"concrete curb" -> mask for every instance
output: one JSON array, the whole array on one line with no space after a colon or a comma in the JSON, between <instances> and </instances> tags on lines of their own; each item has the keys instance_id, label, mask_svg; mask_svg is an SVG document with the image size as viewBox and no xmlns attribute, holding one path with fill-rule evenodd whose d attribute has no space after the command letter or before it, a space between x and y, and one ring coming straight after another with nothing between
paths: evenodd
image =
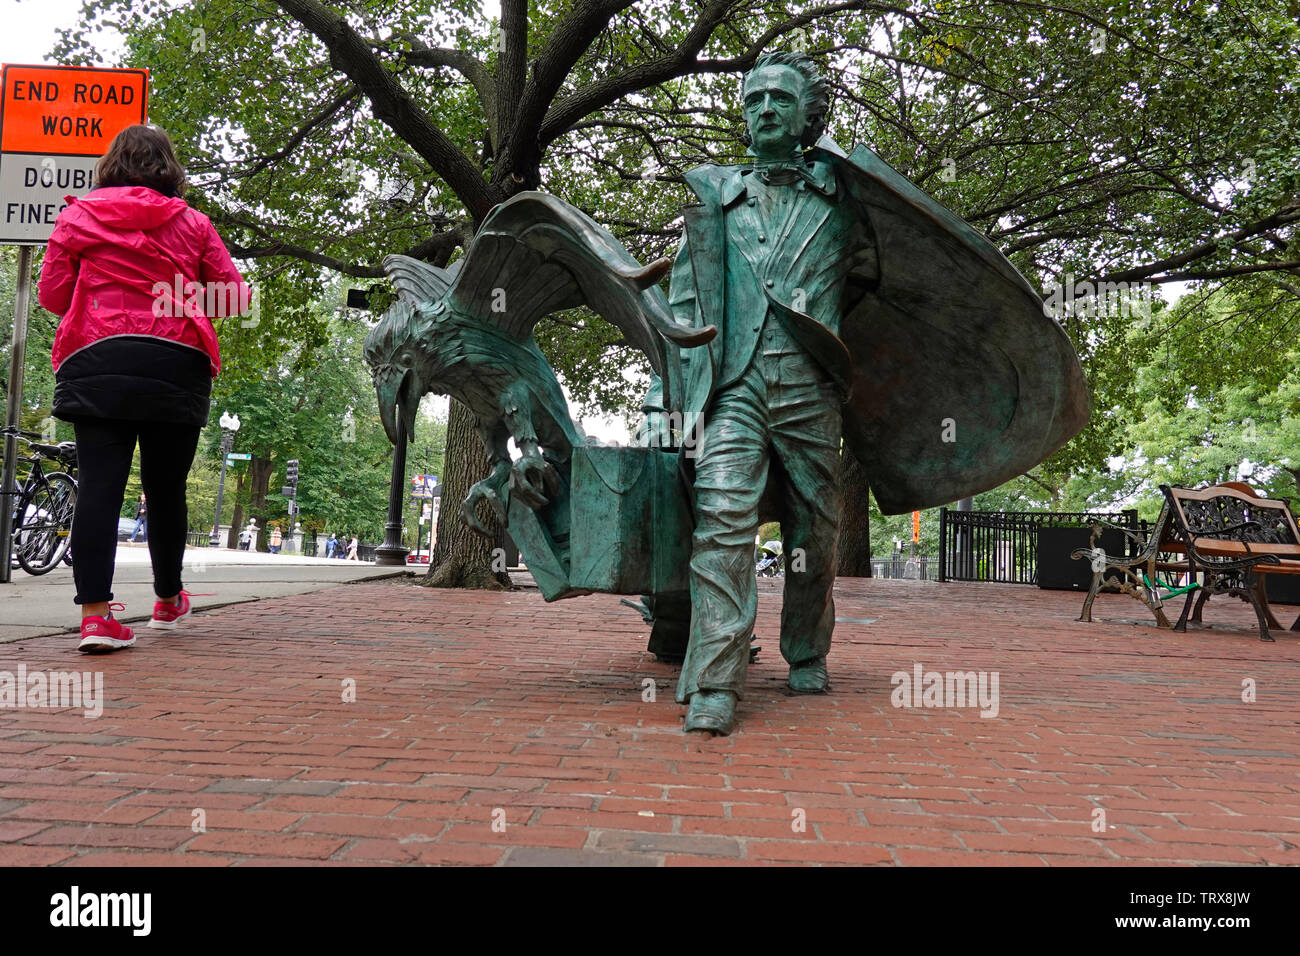
<instances>
[{"instance_id":1,"label":"concrete curb","mask_svg":"<svg viewBox=\"0 0 1300 956\"><path fill-rule=\"evenodd\" d=\"M417 572L402 568L395 568L391 573L372 575L352 580L335 582L295 594L310 594L338 587L381 581L388 581L403 577L417 577ZM0 638L0 645L7 645L43 637L79 633L79 625L55 630L48 630L41 633L9 638ZM196 608L195 613L200 613L221 608L248 603L254 603L270 598L253 597L206 603L200 608ZM117 619L124 624L135 624L149 621L152 616L151 612L132 615Z\"/></svg>"}]
</instances>

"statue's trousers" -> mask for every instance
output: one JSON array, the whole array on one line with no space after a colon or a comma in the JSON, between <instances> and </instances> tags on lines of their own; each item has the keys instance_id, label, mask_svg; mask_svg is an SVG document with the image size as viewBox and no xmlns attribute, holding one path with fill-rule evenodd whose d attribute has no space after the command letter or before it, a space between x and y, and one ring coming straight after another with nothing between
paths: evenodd
<instances>
[{"instance_id":1,"label":"statue's trousers","mask_svg":"<svg viewBox=\"0 0 1300 956\"><path fill-rule=\"evenodd\" d=\"M690 581L692 609L690 640L676 696L683 703L697 690L728 690L742 697L757 606L755 555L759 500L770 478L780 509L786 567L780 646L787 663L796 664L828 654L834 624L833 589L836 566L840 440L840 395L818 365L804 353L777 318L769 312L753 361L738 380L718 393L704 419L695 472L696 515Z\"/></svg>"}]
</instances>

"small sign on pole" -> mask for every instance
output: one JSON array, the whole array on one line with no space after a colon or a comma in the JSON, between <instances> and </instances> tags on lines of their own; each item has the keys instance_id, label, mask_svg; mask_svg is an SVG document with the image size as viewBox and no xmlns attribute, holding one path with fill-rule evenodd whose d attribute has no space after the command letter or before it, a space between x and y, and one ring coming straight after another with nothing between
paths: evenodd
<instances>
[{"instance_id":1,"label":"small sign on pole","mask_svg":"<svg viewBox=\"0 0 1300 956\"><path fill-rule=\"evenodd\" d=\"M94 188L93 169L119 131L147 120L148 70L9 64L0 71L0 243L42 245L47 242L68 195L82 195Z\"/></svg>"},{"instance_id":2,"label":"small sign on pole","mask_svg":"<svg viewBox=\"0 0 1300 956\"><path fill-rule=\"evenodd\" d=\"M913 537L912 539L914 543L919 543L920 539L920 511L912 511L912 523Z\"/></svg>"},{"instance_id":3,"label":"small sign on pole","mask_svg":"<svg viewBox=\"0 0 1300 956\"><path fill-rule=\"evenodd\" d=\"M412 496L418 498L430 498L434 496L434 490L438 481L438 476L434 475L416 475L411 477L412 487Z\"/></svg>"}]
</instances>

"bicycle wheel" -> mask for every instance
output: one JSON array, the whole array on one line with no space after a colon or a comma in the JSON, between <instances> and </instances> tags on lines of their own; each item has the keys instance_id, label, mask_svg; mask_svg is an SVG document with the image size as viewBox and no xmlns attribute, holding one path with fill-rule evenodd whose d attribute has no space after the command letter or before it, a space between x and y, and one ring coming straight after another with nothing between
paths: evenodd
<instances>
[{"instance_id":1,"label":"bicycle wheel","mask_svg":"<svg viewBox=\"0 0 1300 956\"><path fill-rule=\"evenodd\" d=\"M43 476L43 481L20 499L18 509L21 521L14 533L14 549L21 567L30 574L37 575L47 573L59 564L68 548L77 492L76 483L64 473L51 473Z\"/></svg>"}]
</instances>

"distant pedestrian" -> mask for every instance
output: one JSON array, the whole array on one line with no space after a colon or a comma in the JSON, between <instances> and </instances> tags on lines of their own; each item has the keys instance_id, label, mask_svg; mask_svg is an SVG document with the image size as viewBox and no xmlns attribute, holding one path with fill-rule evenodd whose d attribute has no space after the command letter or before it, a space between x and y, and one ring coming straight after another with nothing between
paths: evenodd
<instances>
[{"instance_id":1,"label":"distant pedestrian","mask_svg":"<svg viewBox=\"0 0 1300 956\"><path fill-rule=\"evenodd\" d=\"M331 534L326 543L326 557L332 559L337 551L339 545L336 534Z\"/></svg>"},{"instance_id":2,"label":"distant pedestrian","mask_svg":"<svg viewBox=\"0 0 1300 956\"><path fill-rule=\"evenodd\" d=\"M272 523L271 527L269 543L269 551L273 554L279 554L282 546L282 533L277 523Z\"/></svg>"},{"instance_id":3,"label":"distant pedestrian","mask_svg":"<svg viewBox=\"0 0 1300 956\"><path fill-rule=\"evenodd\" d=\"M208 423L212 380L221 369L214 319L247 312L251 295L209 218L185 203L186 176L166 133L153 126L133 125L119 132L95 167L96 188L80 198L71 198L59 214L45 253L38 291L40 304L60 318L50 354L55 375L53 415L74 425L80 486L71 530L75 603L81 606L81 651L107 651L134 645L136 636L113 616L113 585L118 516L138 444L141 481L149 499L147 529L143 494L138 505L138 522L149 543L155 602L150 628L172 629L192 608L181 578L187 533L186 482L202 427ZM221 304L190 289L225 289Z\"/></svg>"},{"instance_id":4,"label":"distant pedestrian","mask_svg":"<svg viewBox=\"0 0 1300 956\"><path fill-rule=\"evenodd\" d=\"M132 534L129 539L132 543L137 540L137 535L143 535L142 540L147 542L148 538L147 525L147 512L146 495L142 492L139 496L135 518L135 524Z\"/></svg>"},{"instance_id":5,"label":"distant pedestrian","mask_svg":"<svg viewBox=\"0 0 1300 956\"><path fill-rule=\"evenodd\" d=\"M255 519L251 519L241 534L241 549L247 551L256 551L256 542L258 530Z\"/></svg>"},{"instance_id":6,"label":"distant pedestrian","mask_svg":"<svg viewBox=\"0 0 1300 956\"><path fill-rule=\"evenodd\" d=\"M354 535L351 539L348 549L348 555L347 560L358 561L359 542L358 538Z\"/></svg>"}]
</instances>

